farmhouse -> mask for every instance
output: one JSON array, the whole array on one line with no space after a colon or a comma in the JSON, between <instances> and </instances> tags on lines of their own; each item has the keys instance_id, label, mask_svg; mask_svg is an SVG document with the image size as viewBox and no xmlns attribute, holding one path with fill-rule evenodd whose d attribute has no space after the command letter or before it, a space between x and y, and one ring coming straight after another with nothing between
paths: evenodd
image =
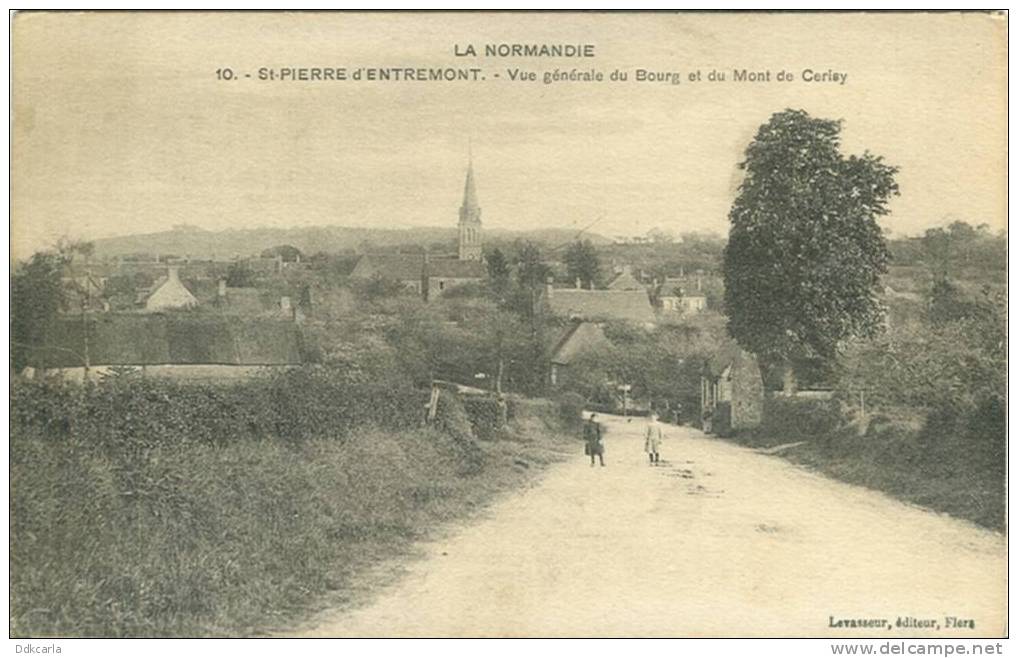
<instances>
[{"instance_id":1,"label":"farmhouse","mask_svg":"<svg viewBox=\"0 0 1018 658\"><path fill-rule=\"evenodd\" d=\"M645 290L646 286L638 280L636 276L633 274L631 266L626 265L622 267L618 274L605 286L610 290Z\"/></svg>"},{"instance_id":2,"label":"farmhouse","mask_svg":"<svg viewBox=\"0 0 1018 658\"><path fill-rule=\"evenodd\" d=\"M652 327L655 323L655 316L647 292L643 290L590 290L567 288L554 288L550 280L545 286L541 300L548 312L555 315L576 320L598 321L605 320L621 320Z\"/></svg>"},{"instance_id":3,"label":"farmhouse","mask_svg":"<svg viewBox=\"0 0 1018 658\"><path fill-rule=\"evenodd\" d=\"M432 258L425 254L376 254L363 256L358 262L350 277L365 279L379 278L400 282L409 290L422 296L425 300L431 299L456 286L484 281L487 271L479 260L462 260L450 258Z\"/></svg>"},{"instance_id":4,"label":"farmhouse","mask_svg":"<svg viewBox=\"0 0 1018 658\"><path fill-rule=\"evenodd\" d=\"M550 368L550 385L555 386L564 384L568 379L571 365L578 357L612 346L599 325L591 322L579 321L572 324L565 330L555 343L552 353Z\"/></svg>"},{"instance_id":5,"label":"farmhouse","mask_svg":"<svg viewBox=\"0 0 1018 658\"><path fill-rule=\"evenodd\" d=\"M764 390L759 364L754 356L734 345L730 345L719 354L705 363L701 374L701 417L705 432L726 435L732 432L756 427L760 424L763 410Z\"/></svg>"},{"instance_id":6,"label":"farmhouse","mask_svg":"<svg viewBox=\"0 0 1018 658\"><path fill-rule=\"evenodd\" d=\"M135 370L144 376L159 376L193 380L218 380L249 376L264 368L283 368L301 365L307 360L307 352L299 326L292 321L278 320L254 320L231 317L184 314L107 313L75 318L60 318L36 348L29 350L26 360L29 365L27 376L56 376L71 380L82 380L86 375L93 376L120 370Z\"/></svg>"},{"instance_id":7,"label":"farmhouse","mask_svg":"<svg viewBox=\"0 0 1018 658\"><path fill-rule=\"evenodd\" d=\"M192 308L198 305L198 301L191 292L180 280L178 267L170 266L166 277L155 284L151 290L143 298L144 309L149 312L162 311L171 309Z\"/></svg>"}]
</instances>

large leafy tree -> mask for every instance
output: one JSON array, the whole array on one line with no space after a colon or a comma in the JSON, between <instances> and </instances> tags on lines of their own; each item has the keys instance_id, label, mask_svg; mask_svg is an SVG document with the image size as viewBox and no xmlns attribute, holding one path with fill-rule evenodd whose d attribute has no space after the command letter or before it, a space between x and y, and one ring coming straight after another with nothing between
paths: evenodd
<instances>
[{"instance_id":1,"label":"large leafy tree","mask_svg":"<svg viewBox=\"0 0 1018 658\"><path fill-rule=\"evenodd\" d=\"M26 367L31 349L45 345L50 327L60 310L63 297L61 279L62 270L67 260L66 256L60 253L47 251L34 254L30 260L16 269L12 275L10 288L11 300L10 330L11 334L11 364L16 372Z\"/></svg>"},{"instance_id":2,"label":"large leafy tree","mask_svg":"<svg viewBox=\"0 0 1018 658\"><path fill-rule=\"evenodd\" d=\"M507 289L509 284L511 271L508 260L502 250L496 247L486 255L486 263L489 280L492 289L499 293L503 293Z\"/></svg>"},{"instance_id":3,"label":"large leafy tree","mask_svg":"<svg viewBox=\"0 0 1018 658\"><path fill-rule=\"evenodd\" d=\"M516 284L508 297L505 307L530 320L535 333L537 330L535 309L539 291L552 274L552 269L544 262L540 247L530 242L519 242L515 244L515 260Z\"/></svg>"},{"instance_id":4,"label":"large leafy tree","mask_svg":"<svg viewBox=\"0 0 1018 658\"><path fill-rule=\"evenodd\" d=\"M886 271L889 253L876 218L888 213L888 200L899 192L894 177L898 169L871 154L844 156L840 150L841 121L813 118L804 111L784 110L760 127L740 166L746 173L729 216L731 224L729 240L724 252L725 305L729 318L729 332L744 348L759 355L768 364L784 366L786 387L794 386L794 364L808 362L833 363L841 342L850 337L873 335L882 324L883 310L876 297L880 275Z\"/></svg>"},{"instance_id":5,"label":"large leafy tree","mask_svg":"<svg viewBox=\"0 0 1018 658\"><path fill-rule=\"evenodd\" d=\"M599 259L596 249L589 240L580 241L578 240L567 249L564 255L564 259L570 279L579 280L583 287L592 289L601 276L601 271Z\"/></svg>"},{"instance_id":6,"label":"large leafy tree","mask_svg":"<svg viewBox=\"0 0 1018 658\"><path fill-rule=\"evenodd\" d=\"M303 255L299 249L289 244L283 244L267 249L261 252L261 258L274 258L278 256L285 262L296 262L302 259Z\"/></svg>"}]
</instances>

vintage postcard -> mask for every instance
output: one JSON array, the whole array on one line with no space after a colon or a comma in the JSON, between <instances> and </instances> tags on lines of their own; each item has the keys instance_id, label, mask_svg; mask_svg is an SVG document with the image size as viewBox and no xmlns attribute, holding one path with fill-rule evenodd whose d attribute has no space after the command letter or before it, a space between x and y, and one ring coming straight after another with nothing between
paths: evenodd
<instances>
[{"instance_id":1,"label":"vintage postcard","mask_svg":"<svg viewBox=\"0 0 1018 658\"><path fill-rule=\"evenodd\" d=\"M1007 13L501 12L25 12L11 17L10 632L25 652L57 652L61 637L701 637L868 638L873 651L903 655L934 640L966 639L971 653L999 653L1007 625Z\"/></svg>"}]
</instances>

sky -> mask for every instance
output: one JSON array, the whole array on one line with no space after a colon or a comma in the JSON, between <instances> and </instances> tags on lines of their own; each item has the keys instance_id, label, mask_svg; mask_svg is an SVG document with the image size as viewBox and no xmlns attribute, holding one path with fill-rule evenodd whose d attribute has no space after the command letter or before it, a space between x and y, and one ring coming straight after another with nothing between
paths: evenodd
<instances>
[{"instance_id":1,"label":"sky","mask_svg":"<svg viewBox=\"0 0 1018 658\"><path fill-rule=\"evenodd\" d=\"M486 228L587 227L605 236L637 235L650 230L727 232L727 215L741 177L737 164L756 131L773 113L790 107L842 121L845 153L873 152L899 168L900 193L882 224L895 235L912 234L956 219L1006 229L1006 20L990 14L677 14L663 13L150 13L20 13L13 22L12 255L27 254L66 236L85 239L160 231L182 223L209 229L332 225L390 227L455 225L470 150ZM256 79L259 67L480 67L485 80L444 82L264 82ZM593 44L593 58L495 58L482 56L488 43ZM515 68L542 73L558 70L627 71L627 83L515 82L507 77ZM681 84L635 82L635 70L680 73ZM803 69L846 73L845 84L800 80ZM772 72L772 82L734 82L733 68ZM696 70L726 72L726 82L688 81ZM238 74L233 81L217 80L216 70L228 67ZM782 69L796 75L792 83L773 80ZM480 57L456 57L469 43Z\"/></svg>"}]
</instances>

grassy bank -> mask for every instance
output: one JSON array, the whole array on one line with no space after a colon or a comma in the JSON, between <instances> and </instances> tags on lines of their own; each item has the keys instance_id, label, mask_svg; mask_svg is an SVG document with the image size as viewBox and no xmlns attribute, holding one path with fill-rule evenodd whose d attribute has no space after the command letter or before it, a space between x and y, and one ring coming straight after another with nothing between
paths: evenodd
<instances>
[{"instance_id":1,"label":"grassy bank","mask_svg":"<svg viewBox=\"0 0 1018 658\"><path fill-rule=\"evenodd\" d=\"M967 436L930 420L915 422L889 421L885 418L874 419L863 432L856 423L824 428L820 432L804 435L792 435L765 427L757 431L737 434L730 439L744 446L764 449L799 441L803 444L780 451L780 457L843 481L881 491L901 500L970 521L993 530L1004 531L1006 526L1006 480L1003 436L993 440L1000 428L985 428L988 435L980 437L971 436L984 428L974 427Z\"/></svg>"},{"instance_id":2,"label":"grassy bank","mask_svg":"<svg viewBox=\"0 0 1018 658\"><path fill-rule=\"evenodd\" d=\"M475 441L461 406L449 405L436 427L396 430L369 425L343 429L342 436L293 442L264 437L230 441L153 441L140 451L115 450L62 436L53 427L19 423L11 428L11 635L16 636L241 636L287 627L326 601L340 601L358 573L373 563L399 553L443 523L469 514L498 493L520 486L563 453L569 441L560 434L552 406L535 403L514 404L514 428L491 441Z\"/></svg>"}]
</instances>

